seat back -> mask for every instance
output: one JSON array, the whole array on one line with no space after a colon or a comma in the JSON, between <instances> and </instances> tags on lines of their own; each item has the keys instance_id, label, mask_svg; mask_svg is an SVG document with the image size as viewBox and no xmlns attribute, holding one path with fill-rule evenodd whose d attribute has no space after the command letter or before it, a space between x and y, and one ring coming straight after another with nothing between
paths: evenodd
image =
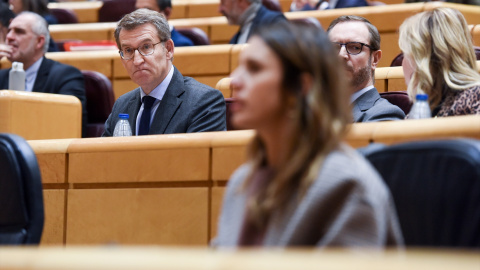
<instances>
[{"instance_id":1,"label":"seat back","mask_svg":"<svg viewBox=\"0 0 480 270\"><path fill-rule=\"evenodd\" d=\"M177 31L192 41L194 45L210 45L210 41L207 34L201 29L196 27L191 27L187 28L176 28Z\"/></svg>"},{"instance_id":2,"label":"seat back","mask_svg":"<svg viewBox=\"0 0 480 270\"><path fill-rule=\"evenodd\" d=\"M413 103L410 99L406 91L393 91L391 92L384 92L380 93L381 97L386 99L387 100L392 104L397 106L403 110L406 116L408 114L413 104Z\"/></svg>"},{"instance_id":3,"label":"seat back","mask_svg":"<svg viewBox=\"0 0 480 270\"><path fill-rule=\"evenodd\" d=\"M480 141L456 139L436 141L412 142L386 147L372 151L366 156L382 176L384 180L389 187L394 199L406 246L464 247L473 247L480 248Z\"/></svg>"},{"instance_id":4,"label":"seat back","mask_svg":"<svg viewBox=\"0 0 480 270\"><path fill-rule=\"evenodd\" d=\"M86 137L100 137L104 130L104 124L112 110L114 99L114 94L110 80L104 75L95 71L82 70L85 82L86 99L88 116Z\"/></svg>"},{"instance_id":5,"label":"seat back","mask_svg":"<svg viewBox=\"0 0 480 270\"><path fill-rule=\"evenodd\" d=\"M78 18L74 11L69 9L62 9L56 8L54 9L49 9L51 13L57 20L59 24L73 24L78 23Z\"/></svg>"},{"instance_id":6,"label":"seat back","mask_svg":"<svg viewBox=\"0 0 480 270\"><path fill-rule=\"evenodd\" d=\"M135 4L136 0L102 0L103 4L99 11L99 22L116 22L120 20L123 16L134 11L135 9Z\"/></svg>"},{"instance_id":7,"label":"seat back","mask_svg":"<svg viewBox=\"0 0 480 270\"><path fill-rule=\"evenodd\" d=\"M40 172L35 154L29 145L22 137L12 134L0 133L0 245L39 244L42 236L44 221L43 192Z\"/></svg>"}]
</instances>

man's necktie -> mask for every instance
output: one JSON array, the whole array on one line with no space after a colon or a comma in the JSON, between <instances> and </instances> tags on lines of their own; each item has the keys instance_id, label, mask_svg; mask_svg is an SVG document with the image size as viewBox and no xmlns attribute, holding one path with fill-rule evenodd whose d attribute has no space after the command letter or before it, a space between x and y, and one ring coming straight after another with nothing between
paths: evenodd
<instances>
[{"instance_id":1,"label":"man's necktie","mask_svg":"<svg viewBox=\"0 0 480 270\"><path fill-rule=\"evenodd\" d=\"M145 135L149 134L150 125L151 113L152 106L154 103L156 99L153 97L149 96L145 96L144 98L143 96L143 103L144 107L140 122L139 128L138 135Z\"/></svg>"}]
</instances>

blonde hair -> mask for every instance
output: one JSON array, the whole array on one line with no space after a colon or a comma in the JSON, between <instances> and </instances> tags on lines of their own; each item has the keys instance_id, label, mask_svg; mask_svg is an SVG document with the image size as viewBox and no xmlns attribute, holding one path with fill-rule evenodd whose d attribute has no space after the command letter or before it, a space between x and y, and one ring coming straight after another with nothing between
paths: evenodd
<instances>
[{"instance_id":1,"label":"blonde hair","mask_svg":"<svg viewBox=\"0 0 480 270\"><path fill-rule=\"evenodd\" d=\"M292 140L288 141L287 162L275 175L266 188L253 195L247 206L250 219L260 227L265 227L269 218L274 211L280 211L292 198L300 199L309 186L316 178L326 156L333 150L337 148L344 135L346 124L351 121L351 111L348 104L349 98L348 91L342 76L343 70L338 68L340 64L337 54L327 36L320 28L308 26L301 26L285 22L263 28L255 35L261 38L282 62L283 74L282 92L285 98L294 97L295 107L291 116L295 122L291 135ZM266 149L262 140L257 134L250 146L249 159L253 166L252 173L256 171L266 163ZM307 74L312 77L312 87L305 92L301 77ZM251 175L244 185L249 185L252 179Z\"/></svg>"},{"instance_id":2,"label":"blonde hair","mask_svg":"<svg viewBox=\"0 0 480 270\"><path fill-rule=\"evenodd\" d=\"M405 20L400 27L399 45L405 56L410 58L416 68L411 77L408 87L409 96L413 99L417 93L425 93L429 95L429 103L432 110L437 107L448 89L457 90L464 90L480 84L480 76L476 69L476 59L471 36L467 23L463 15L456 9L442 7L417 14Z\"/></svg>"}]
</instances>

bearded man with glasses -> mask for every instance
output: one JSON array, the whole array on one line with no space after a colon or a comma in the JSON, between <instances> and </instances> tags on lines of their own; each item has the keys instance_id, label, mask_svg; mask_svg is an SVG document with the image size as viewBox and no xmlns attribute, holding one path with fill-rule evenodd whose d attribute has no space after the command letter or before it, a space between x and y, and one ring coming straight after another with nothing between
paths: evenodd
<instances>
[{"instance_id":1,"label":"bearded man with glasses","mask_svg":"<svg viewBox=\"0 0 480 270\"><path fill-rule=\"evenodd\" d=\"M345 72L350 82L352 96L351 101L353 105L353 118L354 122L370 122L375 121L398 120L406 118L404 112L397 106L390 103L385 99L381 98L377 90L374 86L374 73L382 54L380 47L380 35L376 27L363 17L349 15L336 18L329 26L327 30L329 38L338 50L338 54L344 64Z\"/></svg>"},{"instance_id":2,"label":"bearded man with glasses","mask_svg":"<svg viewBox=\"0 0 480 270\"><path fill-rule=\"evenodd\" d=\"M124 16L119 22L114 33L122 63L133 82L141 86L118 98L113 107L112 111L105 124L105 133L101 136L112 136L114 128L119 118L119 114L129 113L129 121L133 134L138 135L183 133L226 130L226 109L223 96L220 91L200 83L192 78L183 76L173 65L174 44L171 38L169 26L164 16L158 12L146 9L139 9Z\"/></svg>"}]
</instances>

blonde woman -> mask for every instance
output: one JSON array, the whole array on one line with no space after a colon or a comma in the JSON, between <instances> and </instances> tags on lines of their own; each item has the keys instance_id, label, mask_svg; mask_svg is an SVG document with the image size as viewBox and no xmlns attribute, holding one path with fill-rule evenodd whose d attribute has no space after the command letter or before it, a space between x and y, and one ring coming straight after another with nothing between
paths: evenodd
<instances>
[{"instance_id":1,"label":"blonde woman","mask_svg":"<svg viewBox=\"0 0 480 270\"><path fill-rule=\"evenodd\" d=\"M403 243L397 219L390 195L380 176L363 157L342 142L347 123L351 122L350 93L343 77L341 65L336 52L326 34L317 28L280 23L261 30L249 40L249 46L241 52L239 67L232 74L232 82L236 99L232 109L233 113L232 122L236 127L256 129L256 135L251 144L248 161L235 172L228 183L220 218L218 235L214 242L216 246L365 246L381 247Z\"/></svg>"},{"instance_id":2,"label":"blonde woman","mask_svg":"<svg viewBox=\"0 0 480 270\"><path fill-rule=\"evenodd\" d=\"M432 116L447 116L473 114L480 114L480 76L477 71L475 54L469 29L464 16L457 10L449 8L436 8L436 9L417 14L407 19L400 27L399 45L404 54L403 67L405 79L410 97L413 99L418 92L428 94L430 107L432 111Z\"/></svg>"}]
</instances>

